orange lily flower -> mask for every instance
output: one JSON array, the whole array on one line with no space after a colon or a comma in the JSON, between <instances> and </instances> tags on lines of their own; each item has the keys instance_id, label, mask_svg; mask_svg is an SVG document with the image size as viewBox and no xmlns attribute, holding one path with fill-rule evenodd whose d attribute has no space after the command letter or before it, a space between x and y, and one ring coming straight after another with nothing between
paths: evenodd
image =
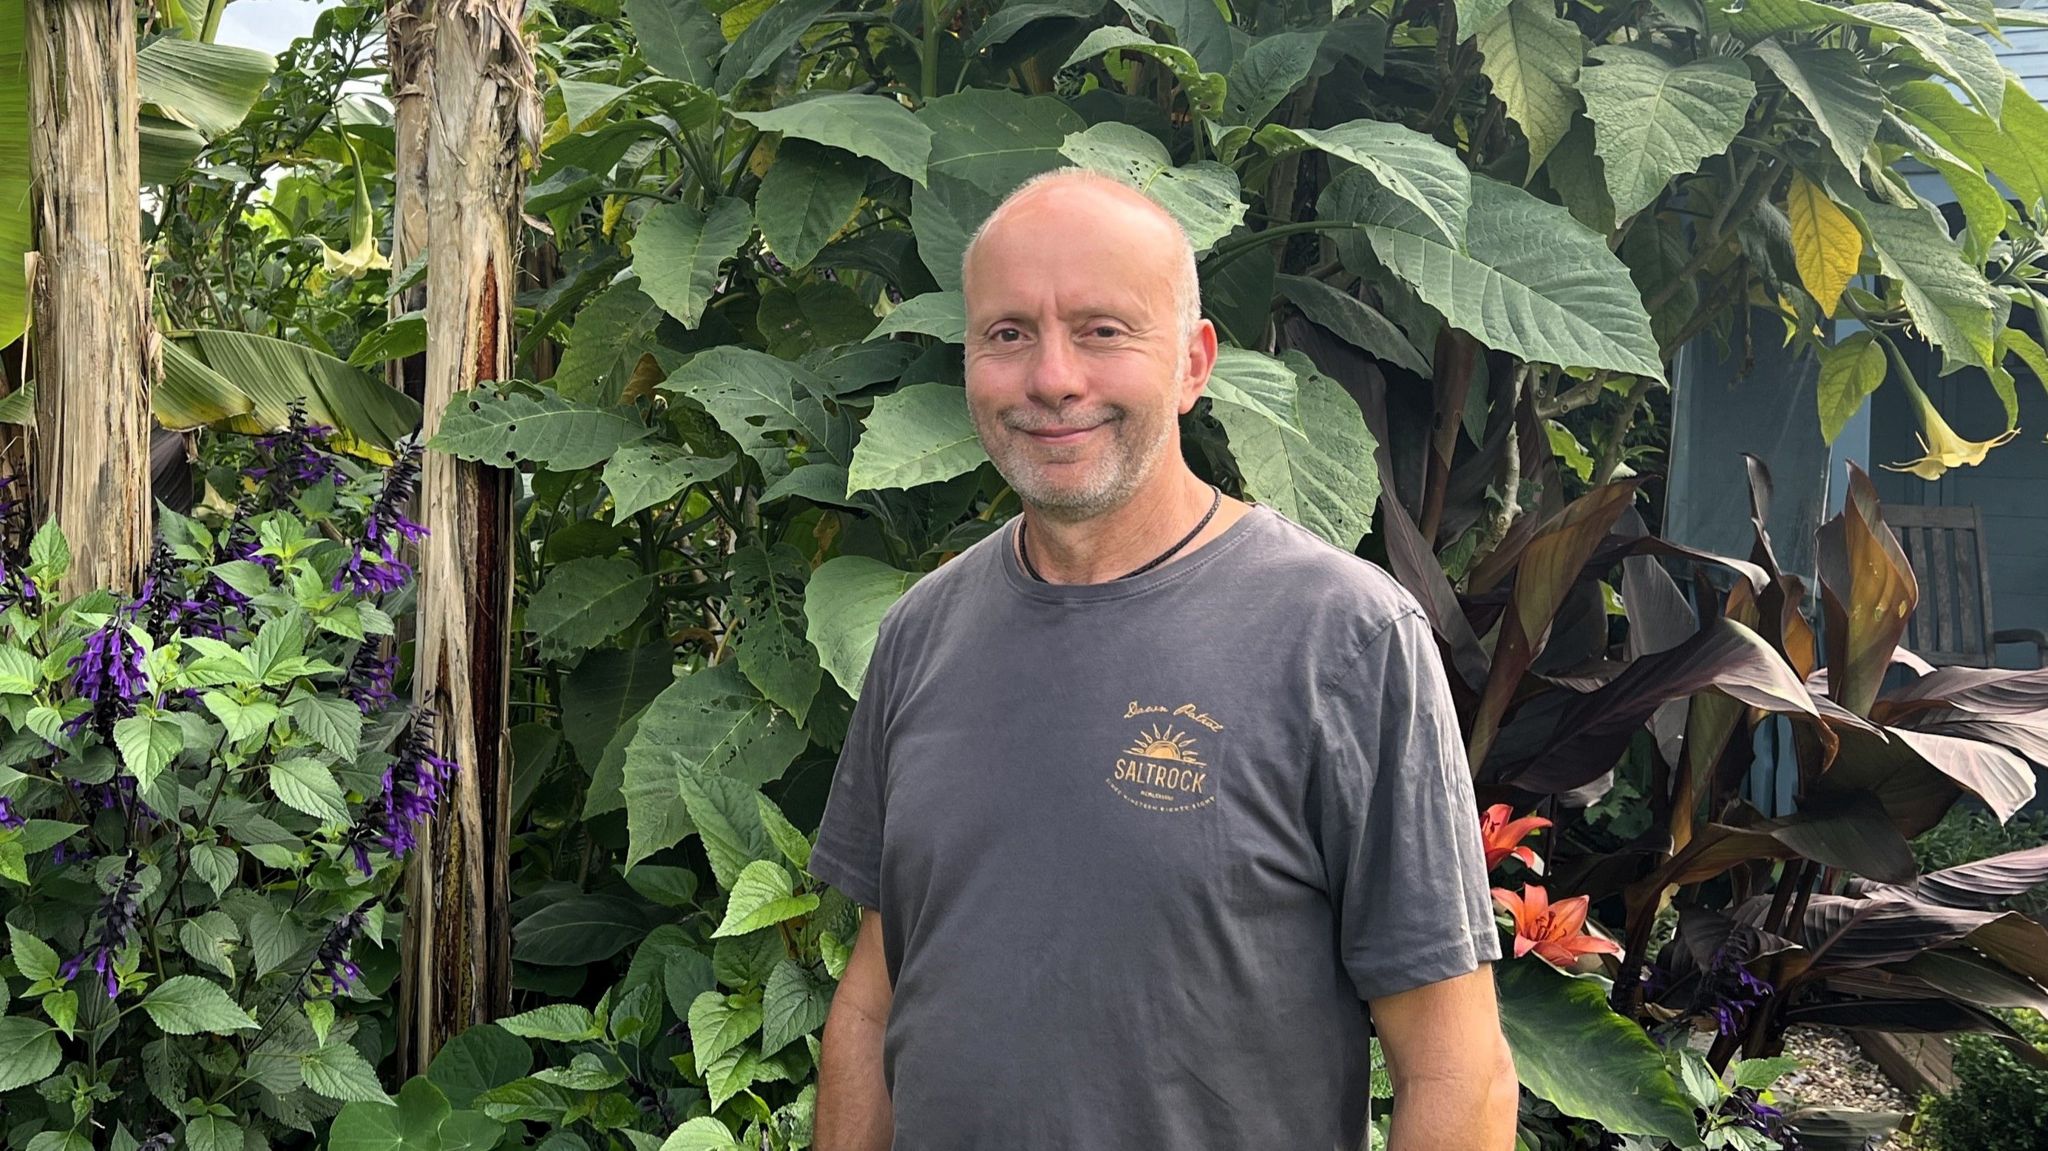
<instances>
[{"instance_id":1,"label":"orange lily flower","mask_svg":"<svg viewBox=\"0 0 2048 1151\"><path fill-rule=\"evenodd\" d=\"M1515 937L1513 953L1517 958L1533 951L1541 958L1560 968L1570 967L1583 955L1596 953L1619 954L1622 948L1612 941L1583 931L1590 902L1588 896L1581 895L1552 904L1545 888L1538 885L1524 885L1521 897L1503 888L1492 888L1492 894L1496 902L1509 911L1514 920Z\"/></svg>"},{"instance_id":2,"label":"orange lily flower","mask_svg":"<svg viewBox=\"0 0 2048 1151\"><path fill-rule=\"evenodd\" d=\"M1495 804L1485 810L1481 817L1486 866L1489 871L1511 855L1533 870L1541 874L1541 862L1530 847L1523 845L1522 840L1535 830L1552 826L1550 819L1532 815L1511 820L1512 809L1506 804Z\"/></svg>"}]
</instances>

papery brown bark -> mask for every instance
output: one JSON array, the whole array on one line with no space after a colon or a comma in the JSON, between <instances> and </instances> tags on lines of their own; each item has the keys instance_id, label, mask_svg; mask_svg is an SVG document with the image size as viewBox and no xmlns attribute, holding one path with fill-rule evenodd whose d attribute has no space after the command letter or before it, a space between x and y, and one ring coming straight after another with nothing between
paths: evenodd
<instances>
[{"instance_id":1,"label":"papery brown bark","mask_svg":"<svg viewBox=\"0 0 2048 1151\"><path fill-rule=\"evenodd\" d=\"M407 991L401 1050L406 1073L422 1072L445 1041L466 1028L509 1012L511 989L508 847L511 762L507 730L511 593L512 473L428 452L421 485L420 605L413 680L415 700L437 716L436 743L459 768L444 811L423 834L408 888ZM431 0L425 46L426 330L423 436L431 440L452 397L470 387L512 376L514 279L529 143L538 141L532 62L521 34L523 0Z\"/></svg>"},{"instance_id":2,"label":"papery brown bark","mask_svg":"<svg viewBox=\"0 0 2048 1151\"><path fill-rule=\"evenodd\" d=\"M28 0L26 37L36 274L30 286L33 320L29 358L38 393L31 480L36 521L54 518L66 535L74 560L58 594L71 597L98 586L133 591L151 550L150 475L151 385L157 374L156 337L149 318L140 229L138 114L134 9L126 0Z\"/></svg>"}]
</instances>

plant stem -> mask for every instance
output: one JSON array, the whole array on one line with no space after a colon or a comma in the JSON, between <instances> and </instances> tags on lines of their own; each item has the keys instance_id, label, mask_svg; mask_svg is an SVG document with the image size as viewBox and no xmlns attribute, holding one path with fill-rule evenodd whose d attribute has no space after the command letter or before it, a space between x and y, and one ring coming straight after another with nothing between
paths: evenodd
<instances>
[{"instance_id":1,"label":"plant stem","mask_svg":"<svg viewBox=\"0 0 2048 1151\"><path fill-rule=\"evenodd\" d=\"M1652 376L1639 376L1624 399L1624 407L1616 414L1608 436L1601 445L1591 480L1592 485L1597 487L1608 482L1619 465L1623 452L1624 442L1642 402L1653 382Z\"/></svg>"}]
</instances>

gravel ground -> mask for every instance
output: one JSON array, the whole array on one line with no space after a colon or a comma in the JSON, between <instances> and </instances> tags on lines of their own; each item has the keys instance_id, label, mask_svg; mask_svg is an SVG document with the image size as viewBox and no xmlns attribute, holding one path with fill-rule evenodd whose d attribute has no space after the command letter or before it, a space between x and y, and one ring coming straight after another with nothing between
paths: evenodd
<instances>
[{"instance_id":1,"label":"gravel ground","mask_svg":"<svg viewBox=\"0 0 2048 1151\"><path fill-rule=\"evenodd\" d=\"M1794 1027L1786 1035L1785 1054L1801 1059L1807 1066L1786 1076L1773 1089L1804 1106L1831 1106L1863 1110L1910 1112L1916 1107L1843 1032L1832 1028ZM1910 1151L1915 1145L1907 1134L1896 1133L1877 1145L1880 1151Z\"/></svg>"}]
</instances>

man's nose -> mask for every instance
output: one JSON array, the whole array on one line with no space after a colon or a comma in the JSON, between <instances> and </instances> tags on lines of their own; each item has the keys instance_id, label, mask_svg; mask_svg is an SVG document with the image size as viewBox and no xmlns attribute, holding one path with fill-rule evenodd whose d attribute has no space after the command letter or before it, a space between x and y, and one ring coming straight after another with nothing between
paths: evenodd
<instances>
[{"instance_id":1,"label":"man's nose","mask_svg":"<svg viewBox=\"0 0 2048 1151\"><path fill-rule=\"evenodd\" d=\"M1055 333L1039 342L1027 376L1026 386L1029 397L1044 406L1057 409L1080 397L1085 390L1085 377L1078 352L1063 333Z\"/></svg>"}]
</instances>

